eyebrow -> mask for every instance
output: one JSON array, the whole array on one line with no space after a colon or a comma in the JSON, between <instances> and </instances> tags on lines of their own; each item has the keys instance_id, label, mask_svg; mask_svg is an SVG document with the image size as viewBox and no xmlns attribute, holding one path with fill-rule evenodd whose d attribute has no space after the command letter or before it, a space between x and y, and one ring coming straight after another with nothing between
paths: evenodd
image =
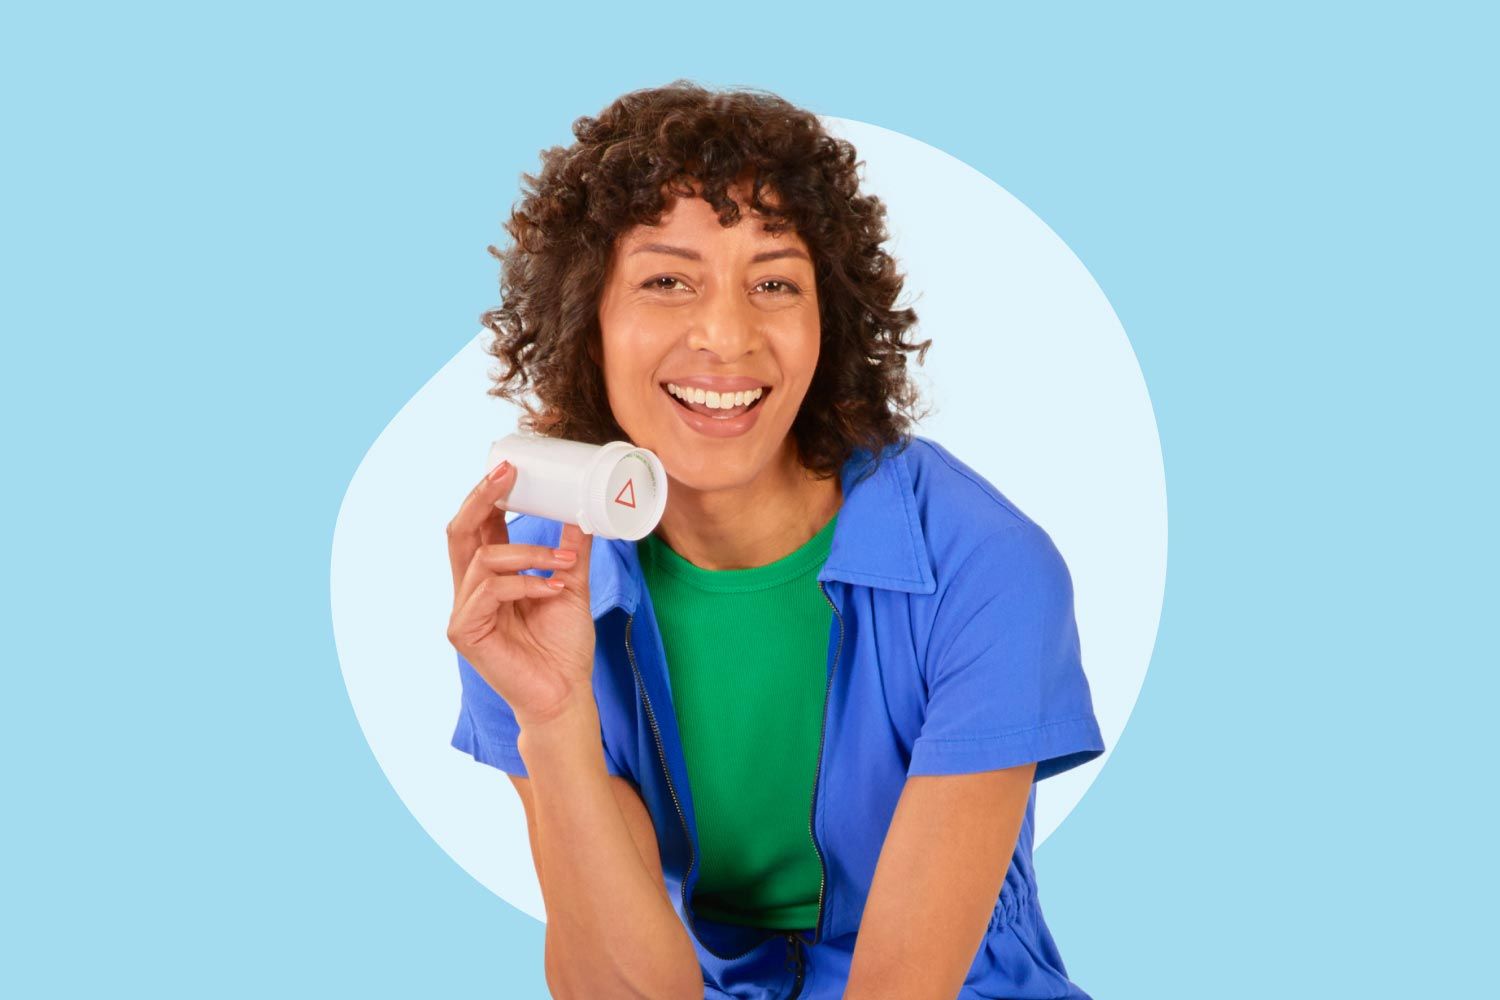
<instances>
[{"instance_id":1,"label":"eyebrow","mask_svg":"<svg viewBox=\"0 0 1500 1000\"><path fill-rule=\"evenodd\" d=\"M676 256L699 262L703 259L700 253L692 249L659 243L648 243L639 246L630 252L631 256L642 253L658 253ZM759 263L782 258L795 257L810 261L808 255L799 249L787 247L779 249L766 251L755 254L751 259L751 263Z\"/></svg>"}]
</instances>

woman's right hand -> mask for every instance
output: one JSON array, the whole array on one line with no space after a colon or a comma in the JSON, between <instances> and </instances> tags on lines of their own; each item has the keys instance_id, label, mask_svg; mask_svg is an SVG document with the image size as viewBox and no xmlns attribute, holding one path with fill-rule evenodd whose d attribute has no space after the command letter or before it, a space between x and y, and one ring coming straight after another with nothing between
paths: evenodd
<instances>
[{"instance_id":1,"label":"woman's right hand","mask_svg":"<svg viewBox=\"0 0 1500 1000\"><path fill-rule=\"evenodd\" d=\"M589 575L592 537L575 524L564 523L558 551L541 545L510 543L503 510L495 503L508 495L518 473L503 462L469 494L446 530L454 587L454 606L447 633L450 642L510 706L522 728L555 719L586 698L591 703L595 630L590 608ZM532 568L553 569L550 579L519 573ZM548 584L561 581L561 590ZM571 554L560 559L557 551Z\"/></svg>"}]
</instances>

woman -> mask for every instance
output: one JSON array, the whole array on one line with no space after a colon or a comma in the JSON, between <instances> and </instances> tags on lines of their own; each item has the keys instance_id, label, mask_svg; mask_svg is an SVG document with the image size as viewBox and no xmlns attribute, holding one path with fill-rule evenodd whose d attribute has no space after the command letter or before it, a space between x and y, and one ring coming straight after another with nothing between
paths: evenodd
<instances>
[{"instance_id":1,"label":"woman","mask_svg":"<svg viewBox=\"0 0 1500 1000\"><path fill-rule=\"evenodd\" d=\"M815 116L761 91L715 93L681 82L623 96L598 117L578 120L572 147L552 149L508 227L515 241L502 258L502 307L484 316L506 368L491 393L522 401L530 431L594 443L628 439L657 453L670 477L667 508L655 533L638 544L590 537L574 526L523 514L507 524L499 507L519 472L501 465L474 489L448 527L455 596L448 636L458 651L464 699L452 745L509 774L522 800L547 912L546 976L555 996L588 998L1087 997L1070 980L1040 912L1031 859L1034 783L1103 752L1080 659L1069 572L1047 534L941 445L908 433L914 399L903 354L928 348L902 340L916 314L892 308L903 281L884 250L883 204L858 192L854 148L825 134ZM535 410L521 398L529 382L543 405Z\"/></svg>"}]
</instances>

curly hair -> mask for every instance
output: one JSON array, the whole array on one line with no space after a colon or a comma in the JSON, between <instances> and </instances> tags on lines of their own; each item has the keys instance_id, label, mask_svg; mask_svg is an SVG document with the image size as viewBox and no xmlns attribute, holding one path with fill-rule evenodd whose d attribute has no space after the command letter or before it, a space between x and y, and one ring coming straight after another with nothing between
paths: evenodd
<instances>
[{"instance_id":1,"label":"curly hair","mask_svg":"<svg viewBox=\"0 0 1500 1000\"><path fill-rule=\"evenodd\" d=\"M765 91L744 87L716 93L681 78L666 86L623 94L596 117L581 116L571 127L576 143L544 151L540 176L522 173L527 190L504 227L514 242L503 252L487 247L501 263L501 306L482 313L481 322L495 335L485 350L507 364L488 393L520 404L527 413L519 422L522 431L598 444L627 438L609 408L604 385L598 307L617 236L638 224L657 225L672 196L704 198L725 227L738 223L741 211L726 191L741 182L752 182L750 208L766 217L767 233L793 228L807 245L814 262L821 331L819 360L805 400L791 427L800 463L820 479L835 475L857 447L879 456L887 444L908 444L919 394L909 376L905 354L916 350L919 365L932 341L906 343L903 336L918 321L914 309L893 307L905 279L886 250L885 205L876 197L859 193L854 145L829 135L815 115ZM542 404L534 409L525 397L529 386Z\"/></svg>"}]
</instances>

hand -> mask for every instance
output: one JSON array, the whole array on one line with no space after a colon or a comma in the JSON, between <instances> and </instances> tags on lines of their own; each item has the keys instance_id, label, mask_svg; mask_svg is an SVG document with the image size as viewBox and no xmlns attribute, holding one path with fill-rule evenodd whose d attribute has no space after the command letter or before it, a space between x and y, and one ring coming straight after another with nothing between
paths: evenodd
<instances>
[{"instance_id":1,"label":"hand","mask_svg":"<svg viewBox=\"0 0 1500 1000\"><path fill-rule=\"evenodd\" d=\"M590 609L589 576L592 537L575 524L565 524L558 547L573 555L561 559L547 546L510 543L503 510L495 504L510 492L518 472L503 462L468 495L446 531L454 586L454 606L447 633L450 642L510 706L522 728L557 718L584 699L593 700L592 679L595 633ZM519 573L528 568L552 568L551 580ZM560 581L561 590L548 585Z\"/></svg>"}]
</instances>

